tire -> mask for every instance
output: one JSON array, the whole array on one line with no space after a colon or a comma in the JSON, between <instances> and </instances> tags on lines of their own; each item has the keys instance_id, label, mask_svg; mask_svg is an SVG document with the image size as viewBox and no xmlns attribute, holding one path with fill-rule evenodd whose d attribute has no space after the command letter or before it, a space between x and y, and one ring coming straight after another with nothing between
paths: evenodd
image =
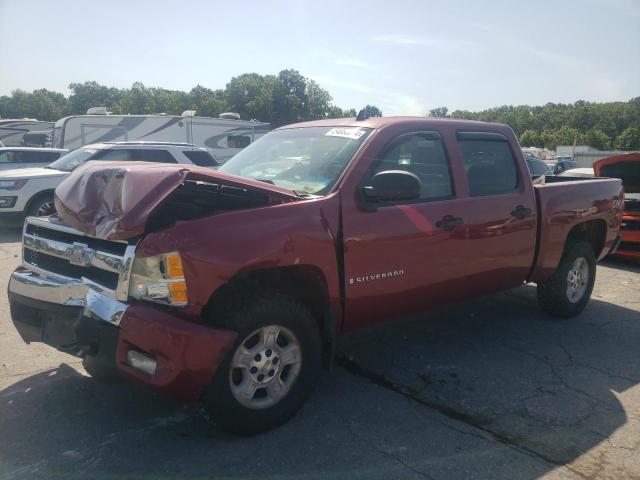
<instances>
[{"instance_id":1,"label":"tire","mask_svg":"<svg viewBox=\"0 0 640 480\"><path fill-rule=\"evenodd\" d=\"M53 194L50 193L41 195L32 200L27 210L27 216L48 216L56 213L54 203Z\"/></svg>"},{"instance_id":2,"label":"tire","mask_svg":"<svg viewBox=\"0 0 640 480\"><path fill-rule=\"evenodd\" d=\"M539 305L547 312L553 316L561 318L571 318L581 313L589 301L593 290L596 274L596 263L593 249L587 241L576 240L567 243L559 265L551 277L537 285L537 294ZM585 271L587 276L585 280Z\"/></svg>"},{"instance_id":3,"label":"tire","mask_svg":"<svg viewBox=\"0 0 640 480\"><path fill-rule=\"evenodd\" d=\"M91 377L103 383L116 383L122 381L122 378L119 374L115 365L108 364L96 357L88 355L84 357L82 363L84 368Z\"/></svg>"},{"instance_id":4,"label":"tire","mask_svg":"<svg viewBox=\"0 0 640 480\"><path fill-rule=\"evenodd\" d=\"M322 346L318 326L311 312L300 303L288 297L273 293L244 296L237 298L216 314L215 325L238 331L238 337L220 365L213 379L204 391L202 403L210 421L225 431L242 435L254 434L275 428L294 416L312 392L320 374Z\"/></svg>"}]
</instances>

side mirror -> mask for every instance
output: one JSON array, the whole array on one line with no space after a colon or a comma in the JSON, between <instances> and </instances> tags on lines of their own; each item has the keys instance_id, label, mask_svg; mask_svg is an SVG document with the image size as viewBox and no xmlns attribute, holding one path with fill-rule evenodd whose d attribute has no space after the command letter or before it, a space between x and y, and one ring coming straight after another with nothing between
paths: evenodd
<instances>
[{"instance_id":1,"label":"side mirror","mask_svg":"<svg viewBox=\"0 0 640 480\"><path fill-rule=\"evenodd\" d=\"M414 174L410 172L402 170L390 170L377 173L373 178L370 186L366 186L362 187L361 191L365 201L369 202L404 201L413 200L420 197L422 188L421 180Z\"/></svg>"}]
</instances>

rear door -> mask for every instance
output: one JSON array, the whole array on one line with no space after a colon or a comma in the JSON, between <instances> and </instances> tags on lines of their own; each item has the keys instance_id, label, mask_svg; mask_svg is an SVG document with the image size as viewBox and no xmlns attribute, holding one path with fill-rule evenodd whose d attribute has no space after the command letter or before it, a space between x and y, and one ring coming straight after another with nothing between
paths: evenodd
<instances>
[{"instance_id":1,"label":"rear door","mask_svg":"<svg viewBox=\"0 0 640 480\"><path fill-rule=\"evenodd\" d=\"M487 132L458 131L455 136L458 154L463 164L467 193L464 201L464 222L467 241L456 257L456 261L464 262L466 270L466 281L462 293L467 296L491 293L516 286L526 281L533 262L537 229L536 220L536 206L532 183L521 153L515 144L511 143L502 132Z\"/></svg>"}]
</instances>

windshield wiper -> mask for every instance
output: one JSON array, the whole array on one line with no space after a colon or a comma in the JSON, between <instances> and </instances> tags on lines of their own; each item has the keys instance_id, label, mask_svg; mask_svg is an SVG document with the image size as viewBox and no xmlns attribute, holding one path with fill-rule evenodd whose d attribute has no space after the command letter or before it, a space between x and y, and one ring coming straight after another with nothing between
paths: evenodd
<instances>
[{"instance_id":1,"label":"windshield wiper","mask_svg":"<svg viewBox=\"0 0 640 480\"><path fill-rule=\"evenodd\" d=\"M256 181L258 181L266 183L273 185L275 185L275 184L272 180L266 179L257 178Z\"/></svg>"}]
</instances>

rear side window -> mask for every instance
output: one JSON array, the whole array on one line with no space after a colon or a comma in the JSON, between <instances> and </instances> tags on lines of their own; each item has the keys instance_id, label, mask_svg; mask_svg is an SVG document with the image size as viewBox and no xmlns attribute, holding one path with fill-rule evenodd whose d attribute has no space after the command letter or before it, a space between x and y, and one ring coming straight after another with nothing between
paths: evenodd
<instances>
[{"instance_id":1,"label":"rear side window","mask_svg":"<svg viewBox=\"0 0 640 480\"><path fill-rule=\"evenodd\" d=\"M19 156L20 160L19 159L20 163L43 163L47 164L57 160L60 156L60 152L50 152L42 151L44 152L32 151L21 151Z\"/></svg>"},{"instance_id":2,"label":"rear side window","mask_svg":"<svg viewBox=\"0 0 640 480\"><path fill-rule=\"evenodd\" d=\"M146 150L141 149L139 150L131 150L130 153L131 157L129 158L133 161L142 161L160 163L178 163L177 161L169 151L160 149Z\"/></svg>"},{"instance_id":3,"label":"rear side window","mask_svg":"<svg viewBox=\"0 0 640 480\"><path fill-rule=\"evenodd\" d=\"M461 151L470 190L471 196L481 196L505 194L518 190L518 179L516 162L506 138L500 134L484 133L458 132L458 144Z\"/></svg>"},{"instance_id":4,"label":"rear side window","mask_svg":"<svg viewBox=\"0 0 640 480\"><path fill-rule=\"evenodd\" d=\"M218 166L218 164L209 152L196 150L190 150L182 152L188 159L196 165L200 166L209 167L213 167Z\"/></svg>"},{"instance_id":5,"label":"rear side window","mask_svg":"<svg viewBox=\"0 0 640 480\"><path fill-rule=\"evenodd\" d=\"M372 175L386 170L405 170L415 174L420 178L422 185L422 191L420 199L424 200L449 197L453 195L453 189L448 160L439 134L435 132L418 132L403 135L391 142L380 157L374 164Z\"/></svg>"}]
</instances>

